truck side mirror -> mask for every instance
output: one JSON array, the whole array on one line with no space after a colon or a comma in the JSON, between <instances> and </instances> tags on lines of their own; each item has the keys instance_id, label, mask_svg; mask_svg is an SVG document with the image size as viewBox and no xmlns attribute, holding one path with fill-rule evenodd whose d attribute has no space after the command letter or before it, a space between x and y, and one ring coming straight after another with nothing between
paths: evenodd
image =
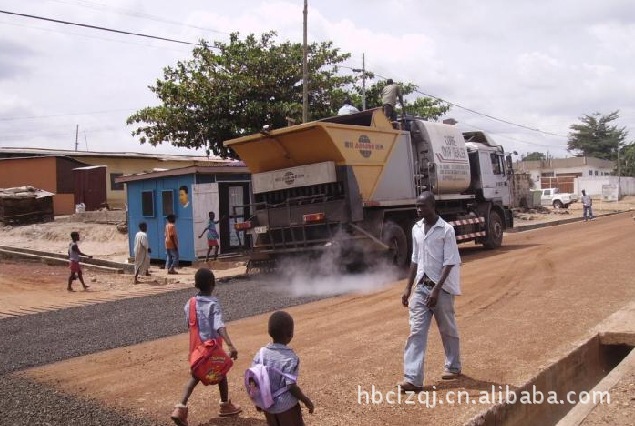
<instances>
[{"instance_id":1,"label":"truck side mirror","mask_svg":"<svg viewBox=\"0 0 635 426\"><path fill-rule=\"evenodd\" d=\"M507 173L508 174L510 175L513 174L513 167L512 158L511 154L507 154L505 158L506 159Z\"/></svg>"}]
</instances>

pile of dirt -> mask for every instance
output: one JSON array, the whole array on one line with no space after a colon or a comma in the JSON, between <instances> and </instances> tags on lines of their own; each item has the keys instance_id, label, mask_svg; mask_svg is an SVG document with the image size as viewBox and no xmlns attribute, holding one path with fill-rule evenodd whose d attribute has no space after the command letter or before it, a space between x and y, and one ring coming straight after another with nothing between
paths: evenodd
<instances>
[{"instance_id":1,"label":"pile of dirt","mask_svg":"<svg viewBox=\"0 0 635 426\"><path fill-rule=\"evenodd\" d=\"M99 258L123 262L128 259L128 237L117 230L117 226L112 224L84 223L69 222L62 220L25 226L8 226L0 227L0 245L25 248L63 254L67 253L71 232L76 231L80 234L80 248L85 253Z\"/></svg>"}]
</instances>

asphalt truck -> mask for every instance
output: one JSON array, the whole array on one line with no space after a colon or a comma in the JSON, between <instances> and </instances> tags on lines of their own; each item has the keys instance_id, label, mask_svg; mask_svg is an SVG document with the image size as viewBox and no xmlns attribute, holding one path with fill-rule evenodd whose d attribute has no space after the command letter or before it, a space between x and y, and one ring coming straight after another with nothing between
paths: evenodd
<instances>
[{"instance_id":1,"label":"asphalt truck","mask_svg":"<svg viewBox=\"0 0 635 426\"><path fill-rule=\"evenodd\" d=\"M253 198L248 206L249 220L234 224L237 231L245 231L251 240L249 269L271 269L281 257L312 254L337 249L340 262L349 266L368 261L370 253L385 252L396 266L409 265L411 249L411 230L416 219L415 198L426 190L435 195L438 214L455 227L457 243L473 241L491 249L501 246L504 231L514 225L510 208L512 173L510 156L486 134L480 131L461 132L457 126L428 121L415 117L402 117L397 125L388 121L379 108L350 115L340 116L272 130L265 128L259 133L226 141L224 145L235 151L251 172Z\"/></svg>"}]
</instances>

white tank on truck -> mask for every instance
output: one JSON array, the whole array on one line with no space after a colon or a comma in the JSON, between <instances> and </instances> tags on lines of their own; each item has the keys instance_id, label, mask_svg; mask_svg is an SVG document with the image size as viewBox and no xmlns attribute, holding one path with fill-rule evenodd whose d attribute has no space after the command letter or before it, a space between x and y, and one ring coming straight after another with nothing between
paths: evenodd
<instances>
[{"instance_id":1,"label":"white tank on truck","mask_svg":"<svg viewBox=\"0 0 635 426\"><path fill-rule=\"evenodd\" d=\"M409 263L411 247L410 230L416 219L415 200L424 190L435 193L438 213L455 228L457 242L474 241L488 248L501 246L504 229L514 226L511 211L511 160L489 136L481 132L462 132L455 126L431 122L415 117L404 117L396 130L378 109L258 133L227 141L224 145L234 150L251 171L253 199L245 208L250 212L250 220L235 225L238 230L246 231L251 239L250 268L269 269L281 257L303 254L317 254L335 247L345 250L341 256L343 262L357 263L370 252L379 250L390 253L395 264L404 266Z\"/></svg>"}]
</instances>

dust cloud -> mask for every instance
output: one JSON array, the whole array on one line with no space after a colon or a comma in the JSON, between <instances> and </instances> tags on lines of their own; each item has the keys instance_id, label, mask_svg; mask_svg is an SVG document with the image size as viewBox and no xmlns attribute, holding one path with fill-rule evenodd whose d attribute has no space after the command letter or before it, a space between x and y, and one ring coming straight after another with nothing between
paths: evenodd
<instances>
[{"instance_id":1,"label":"dust cloud","mask_svg":"<svg viewBox=\"0 0 635 426\"><path fill-rule=\"evenodd\" d=\"M296 257L279 260L275 273L265 278L265 284L271 291L296 297L307 296L325 297L346 294L367 294L382 290L404 277L404 271L389 264L386 259L374 259L372 265L357 266L351 271L342 265L342 257L326 253L319 257Z\"/></svg>"}]
</instances>

